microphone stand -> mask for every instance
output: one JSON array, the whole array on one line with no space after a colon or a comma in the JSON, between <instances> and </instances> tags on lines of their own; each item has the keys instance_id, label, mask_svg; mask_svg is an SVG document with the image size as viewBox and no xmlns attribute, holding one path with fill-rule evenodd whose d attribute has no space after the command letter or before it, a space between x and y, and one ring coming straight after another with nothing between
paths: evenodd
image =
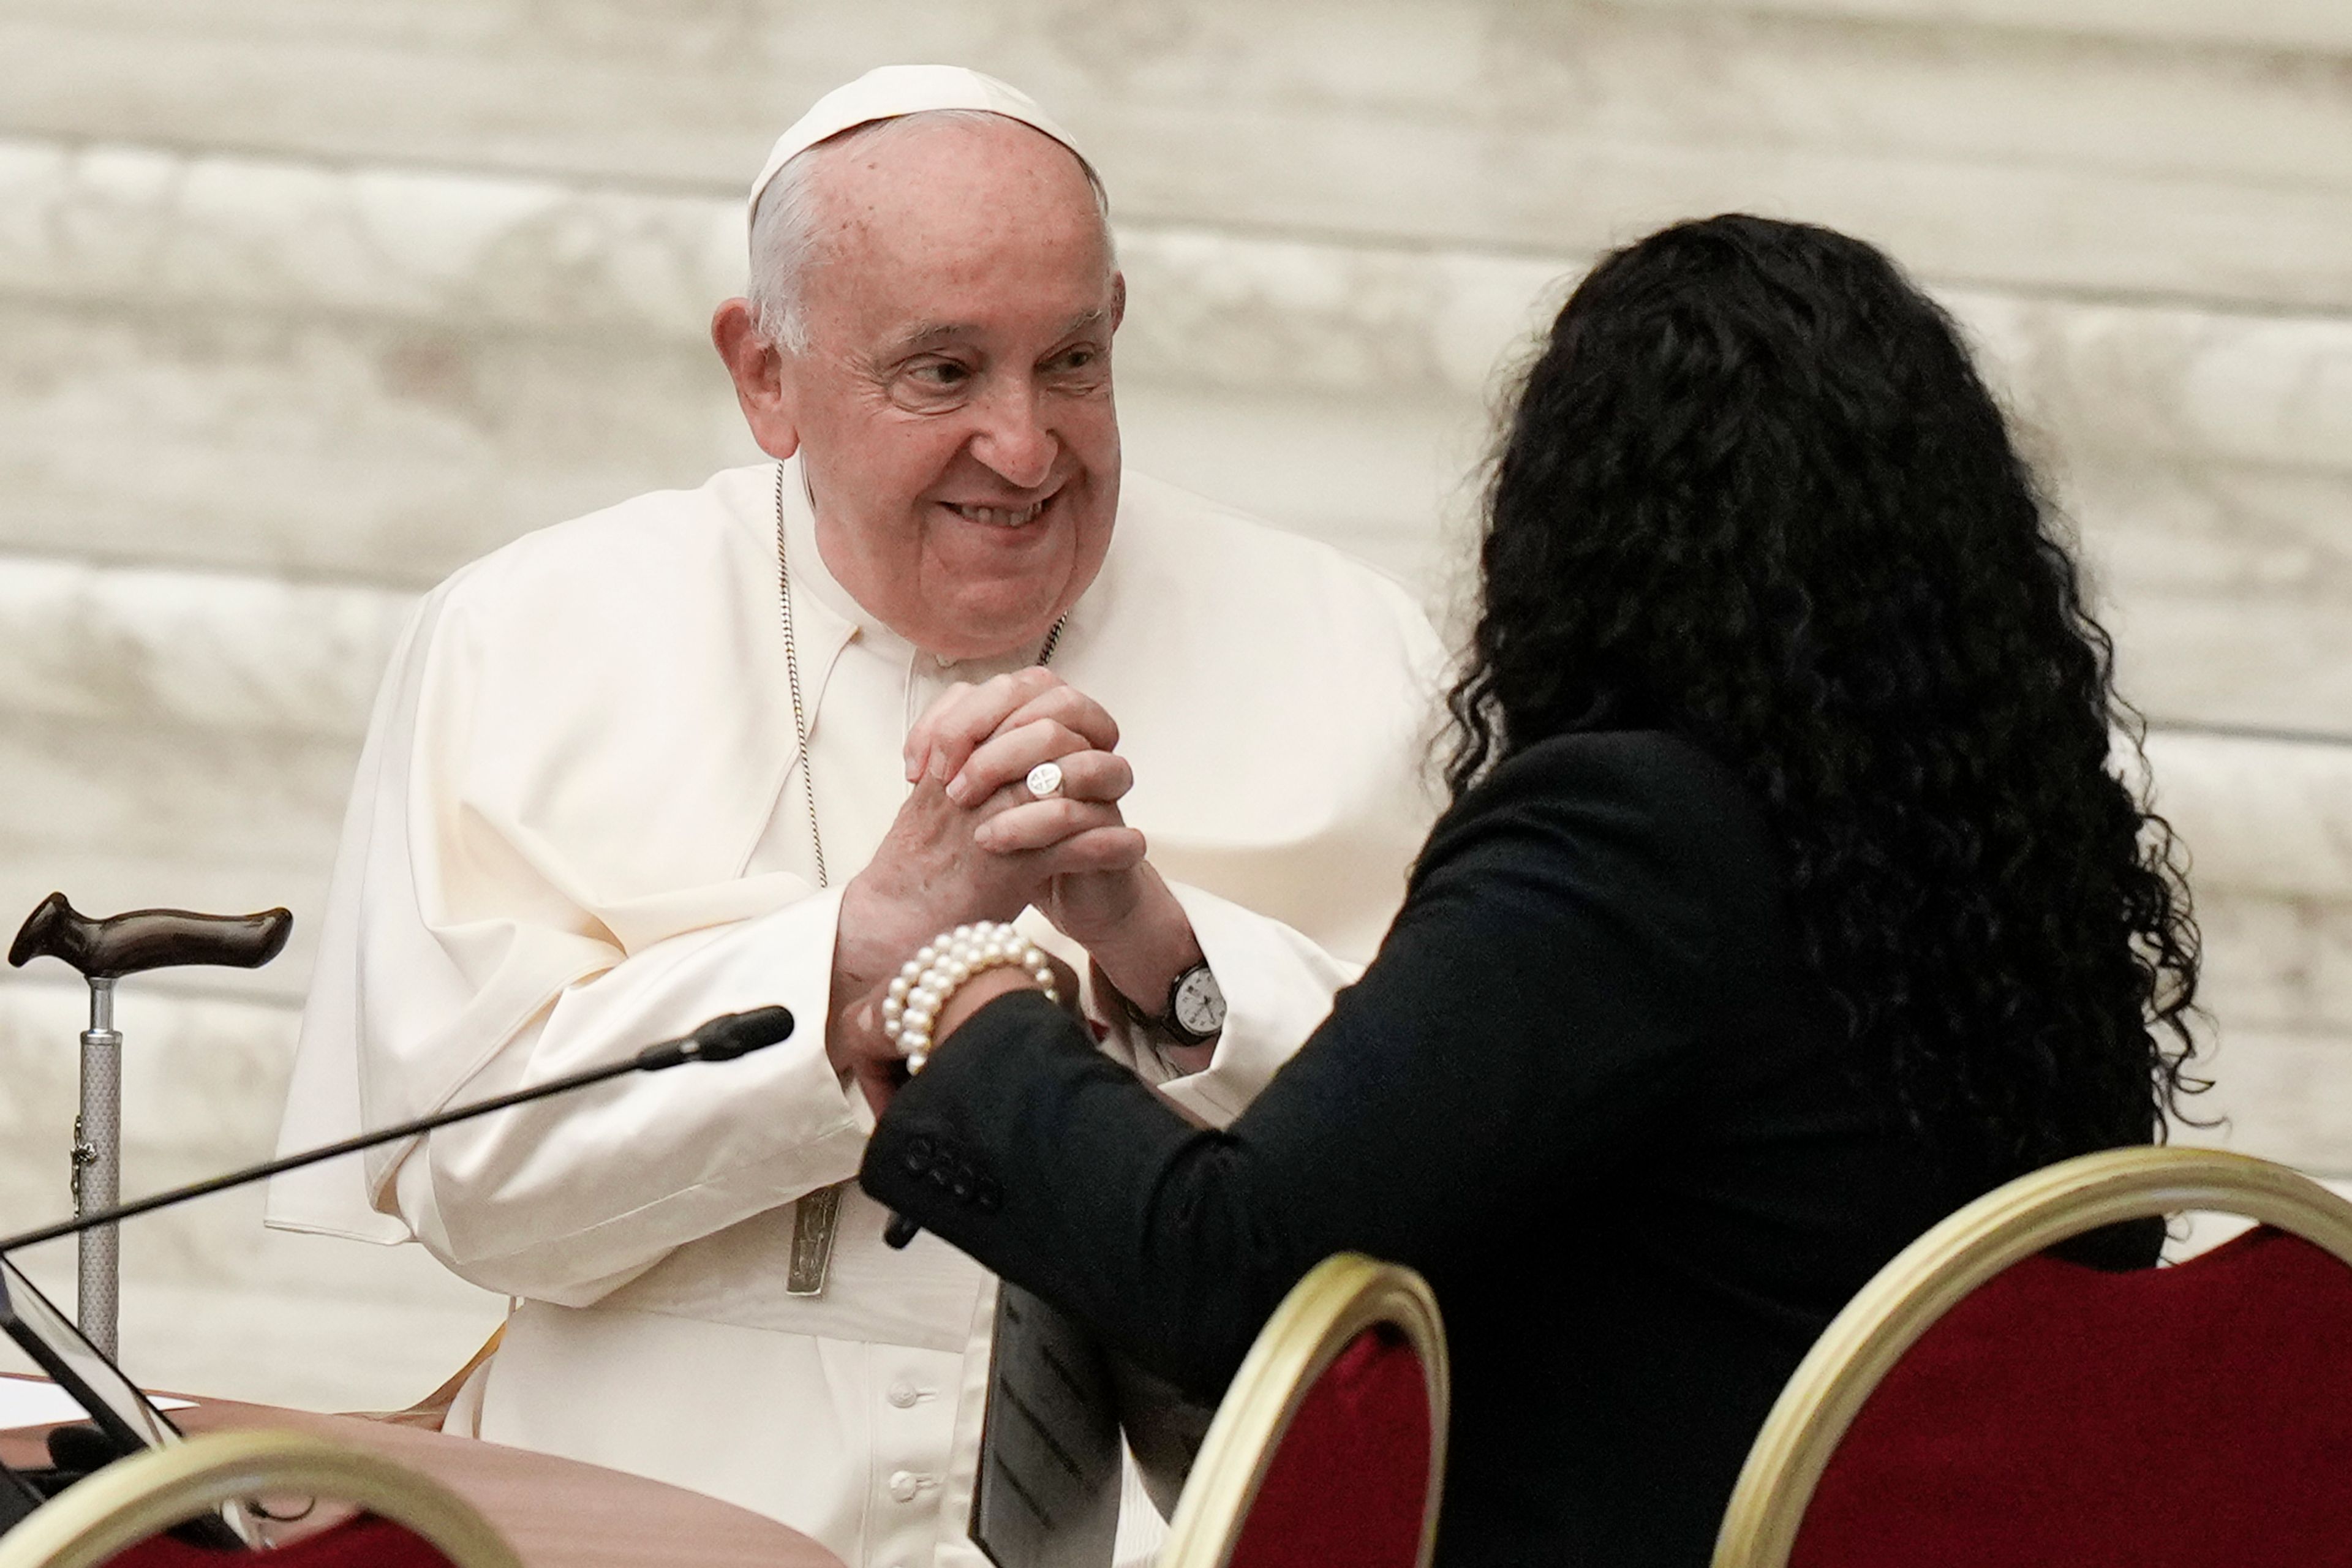
<instances>
[{"instance_id":1,"label":"microphone stand","mask_svg":"<svg viewBox=\"0 0 2352 1568\"><path fill-rule=\"evenodd\" d=\"M713 1018L687 1037L653 1045L623 1060L352 1137L335 1143L286 1156L128 1203L117 1205L0 1240L0 1255L142 1215L171 1205L509 1107L640 1071L659 1071L688 1062L729 1060L781 1041L792 1034L795 1022L788 1008L770 1006Z\"/></svg>"}]
</instances>

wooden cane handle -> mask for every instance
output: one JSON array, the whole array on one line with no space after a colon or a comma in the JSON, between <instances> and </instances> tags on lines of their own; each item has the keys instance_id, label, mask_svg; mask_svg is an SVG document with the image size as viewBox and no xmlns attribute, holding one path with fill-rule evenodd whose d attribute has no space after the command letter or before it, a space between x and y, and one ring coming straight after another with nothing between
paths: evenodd
<instances>
[{"instance_id":1,"label":"wooden cane handle","mask_svg":"<svg viewBox=\"0 0 2352 1568\"><path fill-rule=\"evenodd\" d=\"M224 916L162 909L132 910L99 920L77 912L61 892L53 892L35 909L18 931L7 955L10 964L20 967L39 955L59 958L89 979L112 978L154 969L197 964L256 968L272 960L285 946L292 923L292 914L283 907L245 916Z\"/></svg>"}]
</instances>

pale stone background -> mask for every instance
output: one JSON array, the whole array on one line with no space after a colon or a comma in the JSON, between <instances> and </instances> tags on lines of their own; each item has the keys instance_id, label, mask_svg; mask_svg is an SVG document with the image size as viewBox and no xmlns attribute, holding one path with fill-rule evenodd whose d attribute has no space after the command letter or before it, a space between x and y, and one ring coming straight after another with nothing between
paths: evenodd
<instances>
[{"instance_id":1,"label":"pale stone background","mask_svg":"<svg viewBox=\"0 0 2352 1568\"><path fill-rule=\"evenodd\" d=\"M130 1192L151 1190L268 1152L341 809L379 667L415 594L464 560L531 528L752 454L702 331L712 303L740 286L738 194L776 132L824 89L887 59L959 59L1024 84L1094 149L1112 191L1134 303L1118 351L1129 460L1365 554L1451 608L1470 486L1507 363L1595 252L1670 218L1738 206L1832 223L1888 246L1972 327L2086 537L2130 691L2154 720L2158 789L2191 845L2206 933L2221 1140L2352 1176L2352 5L2302 0L0 0L0 923L59 887L94 913L146 904L296 910L294 946L259 974L186 973L125 983ZM125 1360L152 1383L338 1408L405 1403L457 1363L502 1310L417 1253L263 1234L250 1193L129 1227ZM61 970L0 983L0 1229L60 1213L82 992Z\"/></svg>"}]
</instances>

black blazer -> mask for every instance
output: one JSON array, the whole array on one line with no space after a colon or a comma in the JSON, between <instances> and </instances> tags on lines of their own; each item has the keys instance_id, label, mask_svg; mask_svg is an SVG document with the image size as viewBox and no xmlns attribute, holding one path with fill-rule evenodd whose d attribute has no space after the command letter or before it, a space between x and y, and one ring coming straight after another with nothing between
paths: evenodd
<instances>
[{"instance_id":1,"label":"black blazer","mask_svg":"<svg viewBox=\"0 0 2352 1568\"><path fill-rule=\"evenodd\" d=\"M1438 1560L1444 1564L1703 1564L1746 1450L1780 1388L1830 1318L1885 1260L1959 1201L1851 1071L1836 1005L1799 959L1775 847L1744 787L1695 747L1658 731L1560 736L1511 757L1440 821L1376 962L1228 1132L1197 1131L1092 1047L1085 1030L1034 992L996 1000L959 1028L883 1116L860 1173L866 1190L1004 1276L1072 1310L1130 1354L1203 1395L1221 1392L1283 1293L1326 1255L1349 1248L1415 1267L1433 1286L1447 1323L1455 1388Z\"/></svg>"}]
</instances>

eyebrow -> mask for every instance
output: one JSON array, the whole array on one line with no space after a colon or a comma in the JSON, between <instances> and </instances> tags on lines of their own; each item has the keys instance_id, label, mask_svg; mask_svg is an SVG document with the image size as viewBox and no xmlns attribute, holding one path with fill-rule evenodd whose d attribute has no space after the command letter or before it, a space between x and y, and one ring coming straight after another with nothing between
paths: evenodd
<instances>
[{"instance_id":1,"label":"eyebrow","mask_svg":"<svg viewBox=\"0 0 2352 1568\"><path fill-rule=\"evenodd\" d=\"M941 344L972 333L978 330L969 323L927 323L919 326L892 341L886 348L884 357L892 359Z\"/></svg>"},{"instance_id":2,"label":"eyebrow","mask_svg":"<svg viewBox=\"0 0 2352 1568\"><path fill-rule=\"evenodd\" d=\"M882 356L887 362L969 337L982 331L977 325L966 322L929 322L919 325L893 341ZM1072 318L1057 335L1056 341L1079 335L1108 323L1111 315L1107 308L1096 308Z\"/></svg>"}]
</instances>

